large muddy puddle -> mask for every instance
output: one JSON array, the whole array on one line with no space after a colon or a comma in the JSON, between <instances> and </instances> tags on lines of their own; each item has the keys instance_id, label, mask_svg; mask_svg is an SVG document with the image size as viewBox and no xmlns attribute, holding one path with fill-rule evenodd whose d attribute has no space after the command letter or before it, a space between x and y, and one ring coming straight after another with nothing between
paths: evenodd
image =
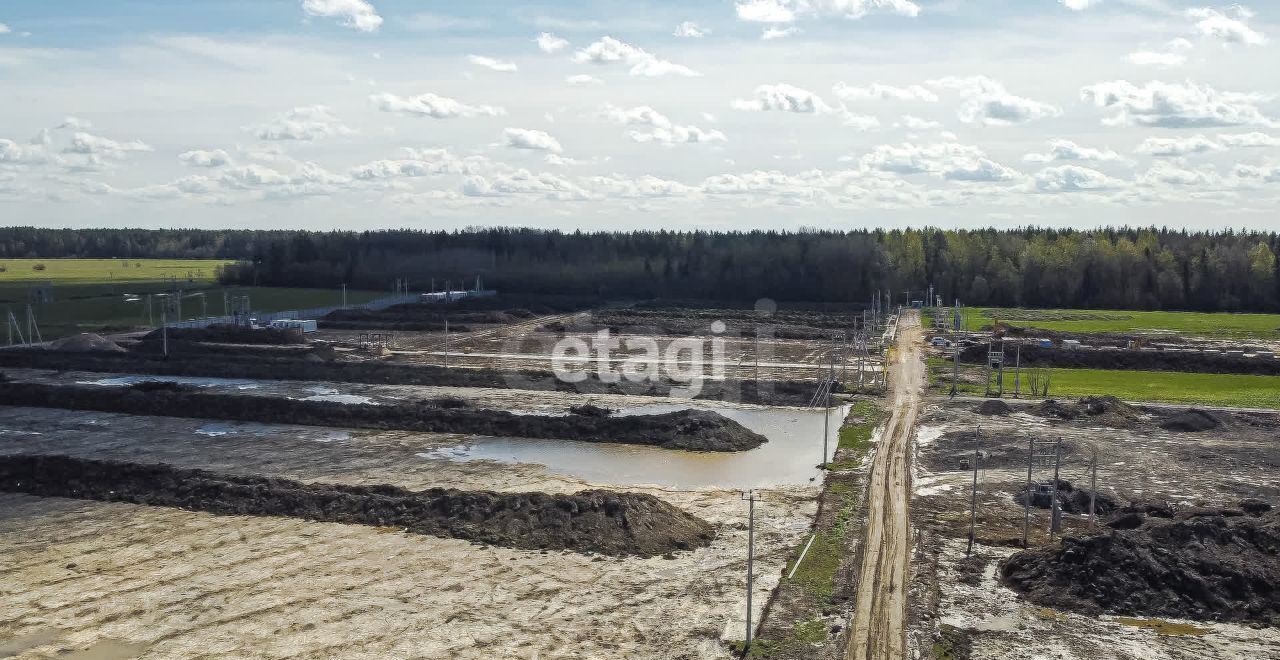
<instances>
[{"instance_id":1,"label":"large muddy puddle","mask_svg":"<svg viewBox=\"0 0 1280 660\"><path fill-rule=\"evenodd\" d=\"M634 445L517 438L473 438L418 454L421 458L540 465L552 473L575 477L594 483L621 486L653 485L685 488L704 487L753 488L788 485L804 485L819 478L820 471L816 466L823 460L823 410L777 409L745 409L715 407L716 411L767 437L770 441L755 449L743 452L689 452ZM838 428L846 410L834 408L830 411L826 461L834 454ZM686 405L660 404L624 409L617 414L648 414L683 409Z\"/></svg>"}]
</instances>

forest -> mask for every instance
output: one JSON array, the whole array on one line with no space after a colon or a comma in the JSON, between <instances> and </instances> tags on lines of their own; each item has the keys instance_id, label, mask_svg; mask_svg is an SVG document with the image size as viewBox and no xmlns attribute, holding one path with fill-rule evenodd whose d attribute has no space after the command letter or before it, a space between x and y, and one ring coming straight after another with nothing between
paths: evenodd
<instances>
[{"instance_id":1,"label":"forest","mask_svg":"<svg viewBox=\"0 0 1280 660\"><path fill-rule=\"evenodd\" d=\"M862 302L878 289L919 298L930 283L950 302L957 298L968 305L1218 311L1280 311L1280 233L1222 231L1194 232L1156 228L1111 228L1085 231L1041 228L956 230L931 228L898 230L705 232L701 231L573 232L510 228L427 231L400 230L347 232L217 230L55 229L0 227L0 258L223 258L239 260L219 274L225 284L390 289L394 280L405 277L413 290L473 283L479 275L487 287L515 293L587 294L613 298L692 298L748 301L766 297L782 301Z\"/></svg>"}]
</instances>

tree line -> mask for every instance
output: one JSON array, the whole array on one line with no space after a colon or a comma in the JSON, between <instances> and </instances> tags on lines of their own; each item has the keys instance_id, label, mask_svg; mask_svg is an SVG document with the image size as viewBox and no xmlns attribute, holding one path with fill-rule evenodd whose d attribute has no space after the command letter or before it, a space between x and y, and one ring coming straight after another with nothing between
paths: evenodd
<instances>
[{"instance_id":1,"label":"tree line","mask_svg":"<svg viewBox=\"0 0 1280 660\"><path fill-rule=\"evenodd\" d=\"M584 294L616 298L692 298L746 301L764 297L785 301L861 302L878 290L892 291L895 299L920 298L931 283L950 304L956 297L968 305L1222 311L1280 311L1280 233L1121 228L1084 231L1042 228L953 230L931 228L899 230L706 232L702 231L572 232L511 228L429 231L326 232L222 230L46 229L0 227L0 258L223 258L239 260L220 274L225 284L390 289L394 280L405 277L413 290L473 284L478 274L486 287L510 292Z\"/></svg>"}]
</instances>

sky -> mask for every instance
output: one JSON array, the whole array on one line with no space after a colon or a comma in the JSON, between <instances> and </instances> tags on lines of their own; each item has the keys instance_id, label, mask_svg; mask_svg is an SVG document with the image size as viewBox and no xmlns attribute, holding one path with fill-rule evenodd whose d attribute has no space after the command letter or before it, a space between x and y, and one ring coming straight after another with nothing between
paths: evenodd
<instances>
[{"instance_id":1,"label":"sky","mask_svg":"<svg viewBox=\"0 0 1280 660\"><path fill-rule=\"evenodd\" d=\"M1280 0L1243 6L1157 0L774 0L522 2L411 0L0 0L0 225L162 228L449 229L498 225L594 230L671 229L804 229L1147 225L1195 229L1278 229L1280 216Z\"/></svg>"}]
</instances>

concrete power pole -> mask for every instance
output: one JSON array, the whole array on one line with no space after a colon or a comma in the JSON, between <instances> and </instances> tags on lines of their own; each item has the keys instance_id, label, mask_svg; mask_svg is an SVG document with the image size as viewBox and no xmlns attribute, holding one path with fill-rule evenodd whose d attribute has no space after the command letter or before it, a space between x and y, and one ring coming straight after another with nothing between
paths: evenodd
<instances>
[{"instance_id":1,"label":"concrete power pole","mask_svg":"<svg viewBox=\"0 0 1280 660\"><path fill-rule=\"evenodd\" d=\"M1028 436L1029 443L1028 466L1026 482L1024 493L1024 520L1022 544L1023 548L1028 548L1028 543L1030 520L1030 507L1032 495L1032 477L1035 449L1035 445L1034 436Z\"/></svg>"},{"instance_id":2,"label":"concrete power pole","mask_svg":"<svg viewBox=\"0 0 1280 660\"><path fill-rule=\"evenodd\" d=\"M968 544L966 552L966 557L970 556L973 548L975 537L978 475L978 468L980 456L981 428L979 424L975 434L975 443L973 461L972 491L971 494L971 517L968 538Z\"/></svg>"},{"instance_id":3,"label":"concrete power pole","mask_svg":"<svg viewBox=\"0 0 1280 660\"><path fill-rule=\"evenodd\" d=\"M1089 517L1089 523L1088 530L1093 531L1095 527L1095 515L1097 487L1097 449L1094 445L1091 449L1091 456L1090 469L1091 473L1090 490Z\"/></svg>"},{"instance_id":4,"label":"concrete power pole","mask_svg":"<svg viewBox=\"0 0 1280 660\"><path fill-rule=\"evenodd\" d=\"M748 501L749 505L748 540L747 585L745 642L744 647L744 655L749 653L752 641L753 628L752 621L753 560L754 556L754 505L756 498L754 491L750 490L741 493L741 499Z\"/></svg>"},{"instance_id":5,"label":"concrete power pole","mask_svg":"<svg viewBox=\"0 0 1280 660\"><path fill-rule=\"evenodd\" d=\"M1059 522L1058 487L1060 472L1061 446L1061 438L1058 438L1055 444L1055 464L1052 491L1051 500L1051 512L1049 528L1050 536L1050 543L1054 540L1055 535L1058 530Z\"/></svg>"}]
</instances>

